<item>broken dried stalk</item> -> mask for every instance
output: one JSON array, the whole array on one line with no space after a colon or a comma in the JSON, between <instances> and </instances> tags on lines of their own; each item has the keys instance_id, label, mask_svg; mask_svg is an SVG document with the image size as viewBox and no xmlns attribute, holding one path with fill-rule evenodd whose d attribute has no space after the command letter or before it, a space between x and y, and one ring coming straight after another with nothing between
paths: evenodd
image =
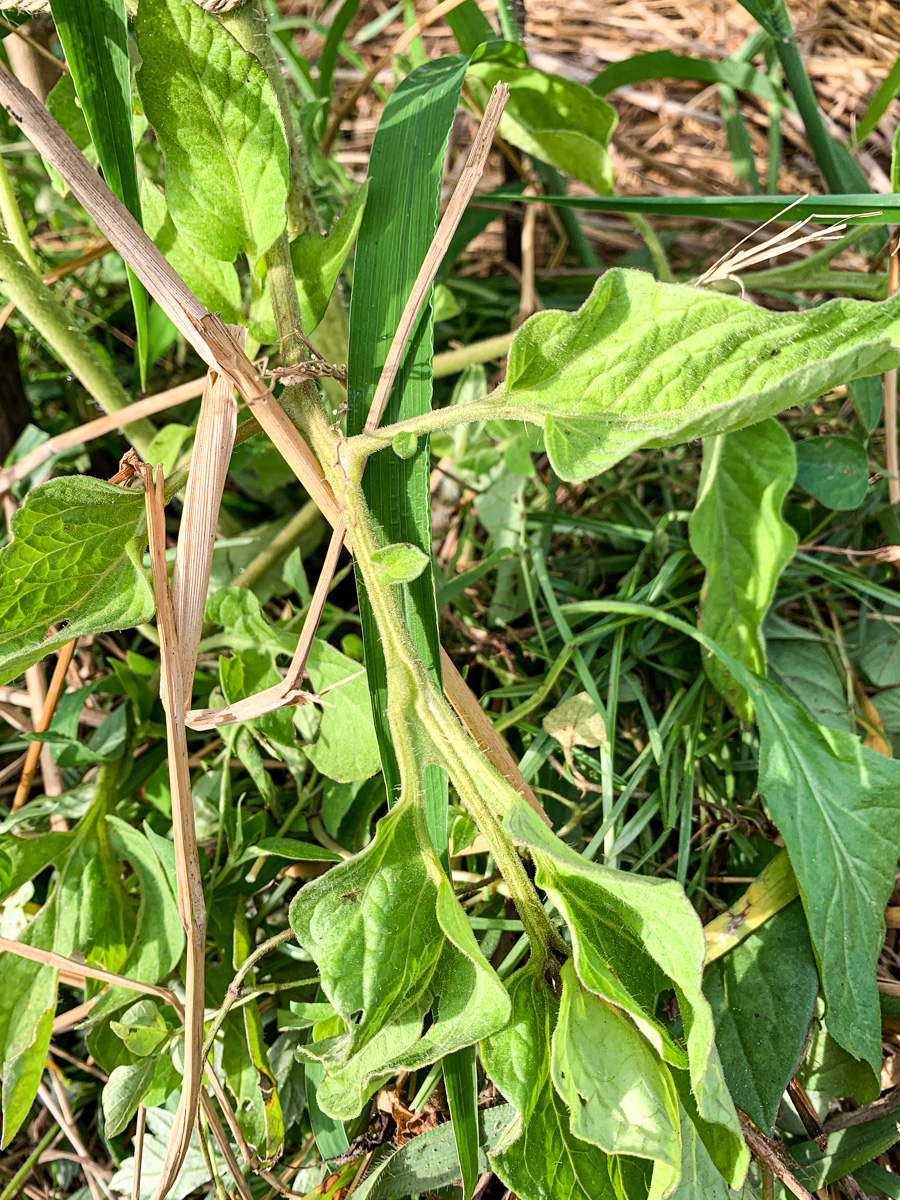
<instances>
[{"instance_id":1,"label":"broken dried stalk","mask_svg":"<svg viewBox=\"0 0 900 1200\"><path fill-rule=\"evenodd\" d=\"M74 640L60 649L51 679L40 713L34 727L34 732L44 732L48 729L65 685L66 673L73 656L76 644ZM26 801L32 785L34 775L45 743L34 741L29 745L19 782L10 811L15 813Z\"/></svg>"},{"instance_id":2,"label":"broken dried stalk","mask_svg":"<svg viewBox=\"0 0 900 1200\"><path fill-rule=\"evenodd\" d=\"M237 406L230 381L210 369L207 376L194 443L183 510L180 522L172 584L172 599L182 672L182 695L186 706L190 701L203 621L220 505L235 438L237 419ZM246 337L246 329L228 325L229 331L242 348Z\"/></svg>"},{"instance_id":3,"label":"broken dried stalk","mask_svg":"<svg viewBox=\"0 0 900 1200\"><path fill-rule=\"evenodd\" d=\"M183 1086L155 1199L162 1200L174 1184L187 1152L199 1102L203 1070L202 1063L206 915L196 839L187 752L182 683L184 676L165 561L165 522L163 473L159 466L154 484L152 469L144 463L141 473L144 479L149 548L157 605L157 625L160 641L161 696L166 718L169 780L171 788L178 906L187 942L185 994L185 1041Z\"/></svg>"}]
</instances>

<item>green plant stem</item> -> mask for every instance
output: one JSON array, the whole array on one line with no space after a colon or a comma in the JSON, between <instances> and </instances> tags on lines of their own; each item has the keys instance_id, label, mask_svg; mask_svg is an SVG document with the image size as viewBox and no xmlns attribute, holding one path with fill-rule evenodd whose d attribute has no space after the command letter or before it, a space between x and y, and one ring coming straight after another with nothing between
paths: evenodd
<instances>
[{"instance_id":1,"label":"green plant stem","mask_svg":"<svg viewBox=\"0 0 900 1200\"><path fill-rule=\"evenodd\" d=\"M229 986L222 1004L213 1019L203 1048L201 1062L205 1062L219 1031L231 1008L243 997L243 983L257 962L272 950L295 937L293 929L289 928L262 943L246 958Z\"/></svg>"},{"instance_id":2,"label":"green plant stem","mask_svg":"<svg viewBox=\"0 0 900 1200\"><path fill-rule=\"evenodd\" d=\"M630 213L628 219L640 234L644 240L654 265L658 277L661 281L671 283L676 281L670 266L663 245L649 221L642 214Z\"/></svg>"},{"instance_id":3,"label":"green plant stem","mask_svg":"<svg viewBox=\"0 0 900 1200\"><path fill-rule=\"evenodd\" d=\"M263 0L249 0L238 8L219 17L220 22L244 49L255 56L265 71L278 102L289 150L291 180L286 207L289 240L293 241L298 236L311 229L318 229L318 219L312 202L302 147L302 141L294 127L287 84L267 28L268 17Z\"/></svg>"},{"instance_id":4,"label":"green plant stem","mask_svg":"<svg viewBox=\"0 0 900 1200\"><path fill-rule=\"evenodd\" d=\"M107 413L114 413L131 404L130 398L88 338L71 324L71 316L39 277L24 261L10 239L0 233L0 279L11 300L103 409ZM130 440L141 455L145 456L156 430L152 423L145 418L123 425Z\"/></svg>"},{"instance_id":5,"label":"green plant stem","mask_svg":"<svg viewBox=\"0 0 900 1200\"><path fill-rule=\"evenodd\" d=\"M514 331L483 340L457 350L446 351L433 357L433 378L442 378L463 370L467 365L483 363L506 356L514 336Z\"/></svg>"},{"instance_id":6,"label":"green plant stem","mask_svg":"<svg viewBox=\"0 0 900 1200\"><path fill-rule=\"evenodd\" d=\"M36 275L40 276L40 269L29 239L5 166L0 155L0 214L8 236L19 253L23 261Z\"/></svg>"},{"instance_id":7,"label":"green plant stem","mask_svg":"<svg viewBox=\"0 0 900 1200\"><path fill-rule=\"evenodd\" d=\"M24 1194L20 1187L35 1165L40 1156L60 1132L59 1126L54 1122L28 1156L0 1194L0 1200L11 1200Z\"/></svg>"},{"instance_id":8,"label":"green plant stem","mask_svg":"<svg viewBox=\"0 0 900 1200\"><path fill-rule=\"evenodd\" d=\"M379 547L358 472L354 478L335 469L337 439L322 412L310 426L311 442L335 493L343 497L345 517L353 541L354 557L364 581L378 628L387 665L388 683L387 712L404 793L419 787L424 767L433 764L446 770L489 845L496 864L504 876L536 958L543 963L551 950L565 957L567 948L548 918L513 843L502 827L502 817L520 798L508 782L489 763L459 723L449 705L429 675L413 643L394 588L382 585L372 563L372 555ZM414 807L427 838L421 804Z\"/></svg>"}]
</instances>

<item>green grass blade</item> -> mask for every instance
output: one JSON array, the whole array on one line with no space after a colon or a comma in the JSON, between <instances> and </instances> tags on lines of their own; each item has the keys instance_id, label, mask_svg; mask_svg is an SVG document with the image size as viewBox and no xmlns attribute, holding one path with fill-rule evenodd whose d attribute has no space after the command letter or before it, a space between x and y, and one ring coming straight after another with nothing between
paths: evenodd
<instances>
[{"instance_id":1,"label":"green grass blade","mask_svg":"<svg viewBox=\"0 0 900 1200\"><path fill-rule=\"evenodd\" d=\"M866 111L857 126L855 140L857 145L861 144L872 134L891 103L900 93L900 57L899 55L892 68L877 90Z\"/></svg>"},{"instance_id":2,"label":"green grass blade","mask_svg":"<svg viewBox=\"0 0 900 1200\"><path fill-rule=\"evenodd\" d=\"M125 0L52 0L51 10L106 183L140 223L141 211L132 133L131 83L127 39ZM137 333L137 359L142 388L146 385L149 339L149 299L143 286L128 268Z\"/></svg>"},{"instance_id":3,"label":"green grass blade","mask_svg":"<svg viewBox=\"0 0 900 1200\"><path fill-rule=\"evenodd\" d=\"M443 1059L444 1079L463 1185L463 1200L470 1200L479 1176L478 1159L479 1142L477 1096L477 1071L475 1046L469 1046L456 1051Z\"/></svg>"},{"instance_id":4,"label":"green grass blade","mask_svg":"<svg viewBox=\"0 0 900 1200\"><path fill-rule=\"evenodd\" d=\"M469 59L457 55L425 65L410 74L391 96L378 129L371 154L369 194L358 240L351 305L348 362L348 433L361 431L390 341L436 227L445 147ZM392 454L376 456L369 462L364 481L368 501L387 542L411 542L430 556L429 450L423 442L414 458L403 460ZM414 332L385 413L385 424L431 409L432 317L429 303ZM389 796L395 798L398 778L390 734L385 717L386 673L377 632L364 592L360 586L362 628L374 714ZM403 587L402 600L414 641L434 677L439 680L439 644L433 573L430 565L417 580ZM446 854L446 783L429 777L426 792L429 826L438 852Z\"/></svg>"},{"instance_id":5,"label":"green grass blade","mask_svg":"<svg viewBox=\"0 0 900 1200\"><path fill-rule=\"evenodd\" d=\"M737 91L746 92L768 102L791 103L767 76L748 64L731 61L718 62L690 57L663 50L634 56L623 61L609 65L600 72L589 85L591 91L604 96L620 87L657 79L674 79L691 80L708 84L723 84Z\"/></svg>"},{"instance_id":6,"label":"green grass blade","mask_svg":"<svg viewBox=\"0 0 900 1200\"><path fill-rule=\"evenodd\" d=\"M495 39L499 36L487 18L483 14L474 0L464 0L464 2L446 14L445 19L452 31L461 51L470 55L481 44Z\"/></svg>"},{"instance_id":7,"label":"green grass blade","mask_svg":"<svg viewBox=\"0 0 900 1200\"><path fill-rule=\"evenodd\" d=\"M534 197L502 189L491 193L491 204L532 202L604 212L639 212L652 215L698 217L708 219L730 219L760 222L776 218L791 222L805 217L818 223L829 223L854 217L854 224L884 225L900 223L900 196L857 193L801 197L776 195L753 196L647 197L597 196L581 197L545 195ZM799 201L788 211L784 211L795 201Z\"/></svg>"},{"instance_id":8,"label":"green grass blade","mask_svg":"<svg viewBox=\"0 0 900 1200\"><path fill-rule=\"evenodd\" d=\"M317 90L319 95L325 97L330 96L333 85L334 72L344 33L359 8L360 0L345 0L331 24L318 63L319 76Z\"/></svg>"}]
</instances>

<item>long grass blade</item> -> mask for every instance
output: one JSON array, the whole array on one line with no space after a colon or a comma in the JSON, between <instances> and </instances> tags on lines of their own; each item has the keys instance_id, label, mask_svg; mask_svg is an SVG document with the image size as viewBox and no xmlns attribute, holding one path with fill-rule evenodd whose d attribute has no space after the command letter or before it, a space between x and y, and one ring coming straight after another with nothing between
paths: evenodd
<instances>
[{"instance_id":1,"label":"long grass blade","mask_svg":"<svg viewBox=\"0 0 900 1200\"><path fill-rule=\"evenodd\" d=\"M128 50L125 0L52 0L51 10L84 115L107 183L137 221L142 222L132 131L131 80ZM149 299L143 286L129 268L128 273L137 330L137 357L141 386L146 386L149 339Z\"/></svg>"}]
</instances>

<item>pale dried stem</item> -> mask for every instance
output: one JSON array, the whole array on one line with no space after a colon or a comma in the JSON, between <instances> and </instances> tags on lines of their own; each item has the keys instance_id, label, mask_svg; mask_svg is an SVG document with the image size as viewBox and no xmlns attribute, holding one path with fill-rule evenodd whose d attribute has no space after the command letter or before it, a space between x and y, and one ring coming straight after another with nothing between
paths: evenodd
<instances>
[{"instance_id":1,"label":"pale dried stem","mask_svg":"<svg viewBox=\"0 0 900 1200\"><path fill-rule=\"evenodd\" d=\"M184 719L183 678L174 613L166 568L164 490L162 468L157 469L155 485L150 467L143 464L149 547L157 606L157 628L160 640L160 692L165 712L169 778L171 792L178 906L187 942L185 990L185 1044L183 1085L155 1200L162 1200L174 1184L187 1152L198 1108L203 1071L202 1062L206 914L195 832Z\"/></svg>"},{"instance_id":2,"label":"pale dried stem","mask_svg":"<svg viewBox=\"0 0 900 1200\"><path fill-rule=\"evenodd\" d=\"M204 308L141 228L42 105L0 63L0 100L13 121L65 179L75 196L203 360L224 375L229 376L249 404L262 427L333 527L341 518L339 506L314 455L243 351L232 342L222 322ZM512 760L498 735L491 732L482 747L489 758L538 813L543 813L534 793L514 763L511 777L507 765ZM477 701L443 648L441 658L444 689L456 712L477 708Z\"/></svg>"},{"instance_id":3,"label":"pale dried stem","mask_svg":"<svg viewBox=\"0 0 900 1200\"><path fill-rule=\"evenodd\" d=\"M182 672L181 691L186 706L190 701L201 633L221 500L236 433L237 409L232 382L210 369L203 394L178 536L172 583L172 599ZM247 330L230 325L228 329L239 346L244 346Z\"/></svg>"},{"instance_id":4,"label":"pale dried stem","mask_svg":"<svg viewBox=\"0 0 900 1200\"><path fill-rule=\"evenodd\" d=\"M791 1169L783 1160L776 1145L758 1131L743 1114L739 1113L742 1132L746 1143L754 1157L762 1164L767 1167L779 1178L786 1189L800 1200L815 1200L809 1191L796 1177Z\"/></svg>"},{"instance_id":5,"label":"pale dried stem","mask_svg":"<svg viewBox=\"0 0 900 1200\"><path fill-rule=\"evenodd\" d=\"M144 1104L139 1104L137 1112L136 1128L133 1143L133 1163L132 1200L140 1200L140 1185L141 1179L145 1128L146 1124L146 1110Z\"/></svg>"},{"instance_id":6,"label":"pale dried stem","mask_svg":"<svg viewBox=\"0 0 900 1200\"><path fill-rule=\"evenodd\" d=\"M24 478L34 470L55 455L81 445L119 429L127 433L127 424L146 418L199 396L206 385L206 377L183 384L147 398L51 438L34 449L17 462L0 471L0 494L9 491L13 484Z\"/></svg>"},{"instance_id":7,"label":"pale dried stem","mask_svg":"<svg viewBox=\"0 0 900 1200\"><path fill-rule=\"evenodd\" d=\"M49 727L58 702L65 686L67 670L73 656L76 644L74 640L62 646L58 654L52 677L39 713L34 723L34 732L45 732ZM26 753L25 762L11 808L11 812L16 812L27 800L41 753L45 750L49 753L50 747L38 740L30 744ZM45 792L47 781L47 774L45 770ZM40 678L43 682L42 668Z\"/></svg>"},{"instance_id":8,"label":"pale dried stem","mask_svg":"<svg viewBox=\"0 0 900 1200\"><path fill-rule=\"evenodd\" d=\"M900 504L900 455L898 455L898 422L897 418L898 370L894 368L884 373L883 381L884 420L886 451L886 466L888 474L888 498L891 505ZM900 284L900 239L895 231L890 242L890 250L887 293L889 298L896 293Z\"/></svg>"},{"instance_id":9,"label":"pale dried stem","mask_svg":"<svg viewBox=\"0 0 900 1200\"><path fill-rule=\"evenodd\" d=\"M38 1087L37 1095L53 1118L63 1131L82 1162L83 1173L89 1189L94 1200L100 1200L100 1193L87 1150L71 1118L71 1112L65 1113L61 1106L56 1103L47 1085L41 1082ZM104 1191L109 1195L109 1189L104 1187ZM61 1095L57 1090L57 1099Z\"/></svg>"}]
</instances>

